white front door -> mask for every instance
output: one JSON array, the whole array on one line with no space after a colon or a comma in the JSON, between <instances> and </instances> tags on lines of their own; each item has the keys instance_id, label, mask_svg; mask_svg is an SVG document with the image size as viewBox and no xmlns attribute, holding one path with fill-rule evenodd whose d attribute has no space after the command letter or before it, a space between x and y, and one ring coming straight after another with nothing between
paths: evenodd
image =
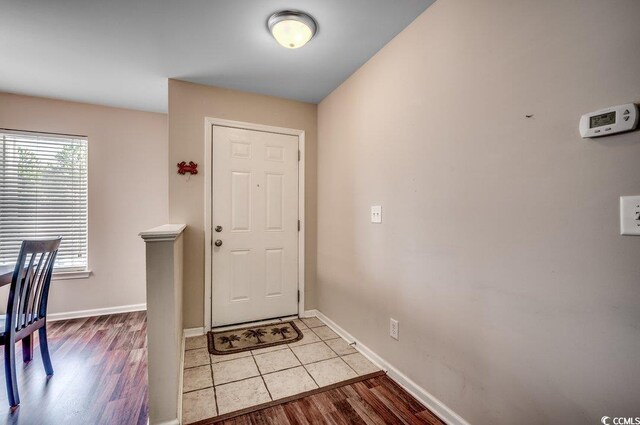
<instances>
[{"instance_id":1,"label":"white front door","mask_svg":"<svg viewBox=\"0 0 640 425\"><path fill-rule=\"evenodd\" d=\"M217 126L213 126L213 195L212 239L215 243L212 249L212 326L219 326L296 314L298 301L298 137L296 136Z\"/></svg>"}]
</instances>

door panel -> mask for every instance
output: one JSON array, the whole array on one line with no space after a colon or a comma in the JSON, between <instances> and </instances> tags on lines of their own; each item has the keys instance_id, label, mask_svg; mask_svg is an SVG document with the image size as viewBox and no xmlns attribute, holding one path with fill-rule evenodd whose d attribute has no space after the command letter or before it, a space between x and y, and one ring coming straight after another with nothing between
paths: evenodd
<instances>
[{"instance_id":1,"label":"door panel","mask_svg":"<svg viewBox=\"0 0 640 425\"><path fill-rule=\"evenodd\" d=\"M266 296L269 297L282 296L283 288L283 266L284 250L281 248L276 248L274 249L267 249L265 253L265 280Z\"/></svg>"},{"instance_id":2,"label":"door panel","mask_svg":"<svg viewBox=\"0 0 640 425\"><path fill-rule=\"evenodd\" d=\"M250 271L250 250L235 250L230 252L231 272L231 278L230 282L231 292L231 297L230 301L234 302L250 300L250 280L251 276Z\"/></svg>"},{"instance_id":3,"label":"door panel","mask_svg":"<svg viewBox=\"0 0 640 425\"><path fill-rule=\"evenodd\" d=\"M284 219L283 215L284 209L284 175L279 174L266 173L266 230L271 231L283 231L283 223Z\"/></svg>"},{"instance_id":4,"label":"door panel","mask_svg":"<svg viewBox=\"0 0 640 425\"><path fill-rule=\"evenodd\" d=\"M249 231L251 219L251 173L247 172L231 171L231 231Z\"/></svg>"},{"instance_id":5,"label":"door panel","mask_svg":"<svg viewBox=\"0 0 640 425\"><path fill-rule=\"evenodd\" d=\"M293 314L297 314L298 268L298 137L294 136L224 127L213 126L213 227L222 225L222 232L213 232L213 239L222 240L222 246L212 248L212 325L218 326Z\"/></svg>"}]
</instances>

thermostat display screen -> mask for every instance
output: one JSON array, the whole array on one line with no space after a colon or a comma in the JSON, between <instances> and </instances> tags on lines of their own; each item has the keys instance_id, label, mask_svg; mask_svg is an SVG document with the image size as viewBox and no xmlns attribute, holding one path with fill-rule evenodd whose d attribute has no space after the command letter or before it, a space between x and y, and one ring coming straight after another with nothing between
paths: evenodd
<instances>
[{"instance_id":1,"label":"thermostat display screen","mask_svg":"<svg viewBox=\"0 0 640 425\"><path fill-rule=\"evenodd\" d=\"M614 111L590 117L590 128L593 128L607 125L611 125L615 123L616 119L616 112Z\"/></svg>"}]
</instances>

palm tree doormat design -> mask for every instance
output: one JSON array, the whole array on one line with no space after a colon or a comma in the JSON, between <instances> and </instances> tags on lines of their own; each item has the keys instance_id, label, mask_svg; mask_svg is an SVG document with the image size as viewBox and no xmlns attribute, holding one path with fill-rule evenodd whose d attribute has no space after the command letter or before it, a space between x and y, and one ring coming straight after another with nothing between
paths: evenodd
<instances>
[{"instance_id":1,"label":"palm tree doormat design","mask_svg":"<svg viewBox=\"0 0 640 425\"><path fill-rule=\"evenodd\" d=\"M284 321L269 324L222 331L209 331L207 335L208 337L208 349L211 354L218 355L222 355L231 354L256 349L291 343L301 340L303 338L303 334L292 321Z\"/></svg>"}]
</instances>

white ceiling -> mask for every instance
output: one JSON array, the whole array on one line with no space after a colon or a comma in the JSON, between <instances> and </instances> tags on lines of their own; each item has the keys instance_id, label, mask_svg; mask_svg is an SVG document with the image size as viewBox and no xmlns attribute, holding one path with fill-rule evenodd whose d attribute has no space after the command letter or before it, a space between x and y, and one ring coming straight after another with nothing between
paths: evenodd
<instances>
[{"instance_id":1,"label":"white ceiling","mask_svg":"<svg viewBox=\"0 0 640 425\"><path fill-rule=\"evenodd\" d=\"M434 0L175 0L0 0L0 91L64 99L151 111L167 111L167 78L171 78L312 102L319 102L429 6ZM319 33L307 46L295 51L278 46L266 29L266 19L275 11L292 8L306 11L318 21Z\"/></svg>"}]
</instances>

